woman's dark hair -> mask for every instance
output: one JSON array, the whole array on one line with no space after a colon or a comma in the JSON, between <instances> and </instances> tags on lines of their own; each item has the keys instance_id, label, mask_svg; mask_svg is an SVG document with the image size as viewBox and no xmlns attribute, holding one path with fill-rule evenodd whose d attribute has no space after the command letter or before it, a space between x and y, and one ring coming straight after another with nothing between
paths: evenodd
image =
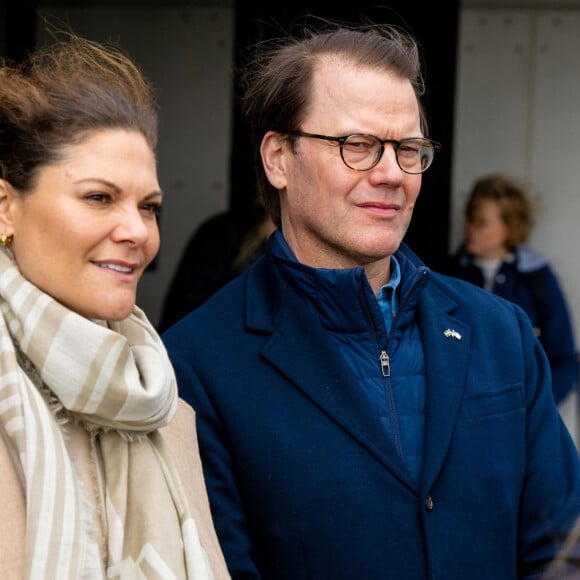
<instances>
[{"instance_id":1,"label":"woman's dark hair","mask_svg":"<svg viewBox=\"0 0 580 580\"><path fill-rule=\"evenodd\" d=\"M78 143L90 133L102 129L124 129L141 132L154 152L157 144L158 116L152 88L133 61L118 48L81 38L71 33L57 33L54 42L33 52L19 64L2 63L0 70L0 177L23 193L33 188L38 169L59 160L65 147Z\"/></svg>"},{"instance_id":2,"label":"woman's dark hair","mask_svg":"<svg viewBox=\"0 0 580 580\"><path fill-rule=\"evenodd\" d=\"M266 41L255 46L241 72L242 93L242 109L250 124L252 140L255 148L258 189L263 205L272 217L276 225L280 226L280 207L279 192L270 184L261 164L259 150L262 138L270 130L286 135L299 128L310 99L314 66L325 55L338 55L358 65L395 73L399 77L409 80L416 94L421 116L421 129L427 137L427 128L424 114L420 101L425 89L418 45L411 36L396 26L385 24L373 24L347 25L323 21L321 26L305 26L299 35L290 34L286 37Z\"/></svg>"}]
</instances>

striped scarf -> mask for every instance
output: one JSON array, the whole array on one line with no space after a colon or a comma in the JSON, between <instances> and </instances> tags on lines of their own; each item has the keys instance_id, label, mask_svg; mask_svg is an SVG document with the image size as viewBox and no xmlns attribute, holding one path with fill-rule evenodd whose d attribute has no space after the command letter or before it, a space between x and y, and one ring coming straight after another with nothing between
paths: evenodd
<instances>
[{"instance_id":1,"label":"striped scarf","mask_svg":"<svg viewBox=\"0 0 580 580\"><path fill-rule=\"evenodd\" d=\"M142 312L136 306L130 316L121 322L106 323L87 319L71 311L28 282L20 273L9 249L0 248L0 431L4 431L23 485L26 501L26 575L27 579L92 580L105 576L111 579L209 579L212 575L173 462L158 429L170 421L177 407L177 386L163 343ZM89 431L101 506L90 506L65 444L66 421L76 420ZM94 528L94 517L100 517L106 530L106 554L102 553Z\"/></svg>"}]
</instances>

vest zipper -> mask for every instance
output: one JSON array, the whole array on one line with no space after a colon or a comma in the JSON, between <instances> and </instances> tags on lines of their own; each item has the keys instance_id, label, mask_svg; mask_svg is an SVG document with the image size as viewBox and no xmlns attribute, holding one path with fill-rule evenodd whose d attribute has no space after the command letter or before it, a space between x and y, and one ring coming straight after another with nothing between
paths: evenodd
<instances>
[{"instance_id":1,"label":"vest zipper","mask_svg":"<svg viewBox=\"0 0 580 580\"><path fill-rule=\"evenodd\" d=\"M383 377L389 377L390 375L390 360L386 350L382 349L380 355L379 360L380 362L381 370Z\"/></svg>"}]
</instances>

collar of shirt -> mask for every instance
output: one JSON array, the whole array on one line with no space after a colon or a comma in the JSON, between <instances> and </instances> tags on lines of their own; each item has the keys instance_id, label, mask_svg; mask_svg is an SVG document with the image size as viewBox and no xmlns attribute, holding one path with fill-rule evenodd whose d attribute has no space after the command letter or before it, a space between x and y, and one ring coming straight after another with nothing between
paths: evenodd
<instances>
[{"instance_id":1,"label":"collar of shirt","mask_svg":"<svg viewBox=\"0 0 580 580\"><path fill-rule=\"evenodd\" d=\"M391 325L398 308L398 302L396 290L400 283L401 279L401 270L398 261L395 256L391 256L391 275L389 281L379 289L377 299L382 312L385 323L388 331L390 331Z\"/></svg>"}]
</instances>

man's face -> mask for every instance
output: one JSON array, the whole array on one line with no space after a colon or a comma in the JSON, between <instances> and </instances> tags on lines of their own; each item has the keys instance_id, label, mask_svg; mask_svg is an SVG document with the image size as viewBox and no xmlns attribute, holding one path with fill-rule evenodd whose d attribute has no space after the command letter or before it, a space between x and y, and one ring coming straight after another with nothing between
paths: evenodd
<instances>
[{"instance_id":1,"label":"man's face","mask_svg":"<svg viewBox=\"0 0 580 580\"><path fill-rule=\"evenodd\" d=\"M398 248L408 228L421 185L421 176L404 173L397 163L393 145L386 143L383 156L376 166L366 171L353 171L342 162L338 143L298 136L294 153L289 142L278 142L280 154L272 157L280 169L269 173L272 184L281 191L282 232L299 261L315 267L334 268L365 266L368 272L375 265L384 271L390 257ZM421 137L419 106L410 82L380 70L355 66L336 57L320 60L315 69L310 102L304 120L298 129L306 132L334 136L358 133L399 140L410 137ZM263 158L276 144L269 143L267 135L262 146Z\"/></svg>"}]
</instances>

